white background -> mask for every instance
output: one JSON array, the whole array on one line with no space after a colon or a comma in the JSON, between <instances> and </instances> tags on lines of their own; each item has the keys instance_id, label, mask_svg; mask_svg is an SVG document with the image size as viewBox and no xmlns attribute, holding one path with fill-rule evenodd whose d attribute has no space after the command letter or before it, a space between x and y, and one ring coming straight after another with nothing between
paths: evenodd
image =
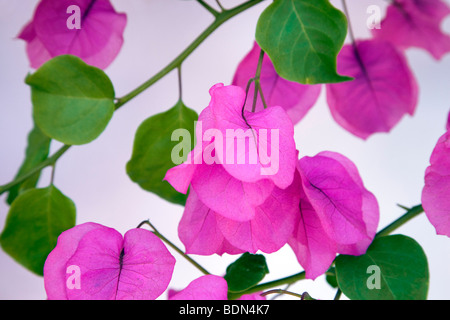
<instances>
[{"instance_id":1,"label":"white background","mask_svg":"<svg viewBox=\"0 0 450 320\"><path fill-rule=\"evenodd\" d=\"M396 204L412 206L420 203L424 172L429 163L429 157L439 137L443 134L450 105L450 53L438 62L423 50L411 49L406 52L409 62L419 82L419 103L414 117L406 117L388 134L376 134L365 142L340 128L332 119L326 103L324 90L315 106L296 127L295 138L301 156L312 155L325 150L340 152L355 162L367 188L377 196L381 210L380 229L404 213ZM183 210L182 206L173 205L143 190L129 179L125 171L125 166L131 155L135 131L142 121L153 114L167 110L177 102L178 94L177 75L173 72L118 111L103 134L91 144L71 148L58 162L55 183L60 190L74 201L77 207L77 224L92 221L115 228L123 233L147 218L167 237L183 249L177 235L177 225ZM125 43L118 57L106 71L115 86L117 97L123 96L163 68L212 22L212 16L195 1L167 0L117 0L112 2L118 11L128 13L128 23L125 33ZM32 126L30 91L24 80L27 73L31 71L25 52L25 43L14 38L32 16L38 0L0 1L0 185L12 180L23 159L27 135ZM258 16L270 2L266 1L225 23L183 63L183 101L199 113L209 102L208 88L219 82L230 84L237 65L252 46ZM417 240L428 256L430 275L429 299L450 299L450 238L439 236L423 214L397 230ZM0 250L0 299L46 299L43 278L33 275ZM266 256L270 273L264 281L272 280L303 271L291 250L287 245L277 253ZM368 15L365 11L369 5L378 4L385 14L386 0L349 0L348 4L356 38L369 38L366 22ZM307 291L317 299L333 299L335 292L325 281L323 276L313 281L301 281L288 289L300 293ZM177 262L170 287L180 289L202 274L173 251ZM208 257L192 256L211 273L223 275L227 265L238 257L213 255ZM0 230L2 230L8 210L4 194L0 199ZM39 186L46 187L49 182L49 170L45 169ZM224 7L231 7L244 1L222 0ZM450 18L444 22L444 29L450 33ZM59 148L58 143L52 143L52 153ZM341 9L340 0L331 2Z\"/></svg>"}]
</instances>

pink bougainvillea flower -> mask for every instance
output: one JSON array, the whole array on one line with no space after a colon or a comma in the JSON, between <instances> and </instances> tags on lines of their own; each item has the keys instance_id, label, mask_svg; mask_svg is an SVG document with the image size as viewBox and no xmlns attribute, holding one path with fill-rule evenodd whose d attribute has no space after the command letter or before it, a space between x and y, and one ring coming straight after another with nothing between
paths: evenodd
<instances>
[{"instance_id":1,"label":"pink bougainvillea flower","mask_svg":"<svg viewBox=\"0 0 450 320\"><path fill-rule=\"evenodd\" d=\"M259 250L266 253L272 253L277 251L286 244L293 231L298 215L298 211L300 180L297 173L294 181L287 189L280 189L275 187L273 191L263 204L257 207L255 216L252 220L243 222L236 221L217 215L217 224L225 239L233 246L245 252L255 253Z\"/></svg>"},{"instance_id":2,"label":"pink bougainvillea flower","mask_svg":"<svg viewBox=\"0 0 450 320\"><path fill-rule=\"evenodd\" d=\"M318 99L321 89L321 85L305 85L283 79L277 73L269 57L265 55L263 60L260 77L260 82L265 100L268 106L279 106L283 107L294 124L298 123L306 114ZM246 89L248 81L255 76L260 54L260 48L256 41L255 41L252 49L240 63L235 73L232 84L240 87ZM245 108L248 112L252 109L254 90L254 83L249 89L247 102ZM255 110L259 111L265 108L259 95L258 94Z\"/></svg>"},{"instance_id":3,"label":"pink bougainvillea flower","mask_svg":"<svg viewBox=\"0 0 450 320\"><path fill-rule=\"evenodd\" d=\"M301 196L299 204L300 213L298 223L296 223L292 236L288 242L296 256L298 261L305 271L306 278L313 279L323 274L331 264L336 256L336 246L334 241L330 240L322 226L319 218L304 192L300 190Z\"/></svg>"},{"instance_id":4,"label":"pink bougainvillea flower","mask_svg":"<svg viewBox=\"0 0 450 320\"><path fill-rule=\"evenodd\" d=\"M220 255L224 253L233 254L248 252L255 253L259 250L266 253L275 252L285 245L293 231L298 211L300 181L298 177L291 186L284 190L275 187L271 195L267 197L266 201L256 208L255 217L248 221L237 221L216 213L199 199L195 191L191 190L186 205L184 213L178 228L179 236L184 245L188 254L210 255L215 253Z\"/></svg>"},{"instance_id":5,"label":"pink bougainvillea flower","mask_svg":"<svg viewBox=\"0 0 450 320\"><path fill-rule=\"evenodd\" d=\"M155 299L165 291L171 279L175 261L160 239L151 232L143 229L131 229L123 236L114 229L93 223L85 223L63 232L58 239L57 245L47 258L44 267L44 283L49 300L129 300L134 299L138 300Z\"/></svg>"},{"instance_id":6,"label":"pink bougainvillea flower","mask_svg":"<svg viewBox=\"0 0 450 320\"><path fill-rule=\"evenodd\" d=\"M441 59L444 54L450 51L450 36L444 33L441 29L441 25L444 18L450 14L450 8L446 3L440 0L397 0L387 8L386 16L381 23L381 28L372 31L375 38L389 41L401 48L406 49L410 47L418 47L426 50L436 59Z\"/></svg>"},{"instance_id":7,"label":"pink bougainvillea flower","mask_svg":"<svg viewBox=\"0 0 450 320\"><path fill-rule=\"evenodd\" d=\"M224 253L229 253L234 254L243 253L243 251L233 247L225 239L217 224L217 214L200 201L194 189L192 189L189 194L183 215L178 226L178 234L181 241L184 244L186 253L188 254L211 255L215 253L221 255Z\"/></svg>"},{"instance_id":8,"label":"pink bougainvillea flower","mask_svg":"<svg viewBox=\"0 0 450 320\"><path fill-rule=\"evenodd\" d=\"M104 69L109 66L119 53L123 43L123 35L127 20L126 15L115 11L109 0L42 0L36 8L33 19L23 29L18 37L27 42L27 53L32 67L37 69L45 62L53 57L66 54L78 56L88 64ZM79 16L81 20L79 29L68 27L68 23L75 11L68 11L69 6L76 6L80 9Z\"/></svg>"},{"instance_id":9,"label":"pink bougainvillea flower","mask_svg":"<svg viewBox=\"0 0 450 320\"><path fill-rule=\"evenodd\" d=\"M355 78L351 81L327 85L327 101L332 115L338 124L351 133L365 140L374 133L389 132L401 119L406 114L413 115L417 106L418 94L418 89L416 81L403 54L389 42L376 40L357 41L355 45L345 45L338 56L338 72Z\"/></svg>"},{"instance_id":10,"label":"pink bougainvillea flower","mask_svg":"<svg viewBox=\"0 0 450 320\"><path fill-rule=\"evenodd\" d=\"M300 198L299 205L300 213L298 223L288 243L295 253L300 264L304 267L307 278L313 279L322 274L329 268L337 253L353 255L361 255L365 252L375 236L379 218L379 210L376 198L365 188L355 165L347 158L337 153L331 152L322 152L313 157L303 157L299 162L298 168L301 177Z\"/></svg>"},{"instance_id":11,"label":"pink bougainvillea flower","mask_svg":"<svg viewBox=\"0 0 450 320\"><path fill-rule=\"evenodd\" d=\"M228 287L227 283L225 279L221 277L213 275L206 275L192 281L185 289L178 291L171 289L168 292L168 299L171 300L227 300ZM251 294L243 295L237 300L265 300L265 297L261 296L260 293Z\"/></svg>"},{"instance_id":12,"label":"pink bougainvillea flower","mask_svg":"<svg viewBox=\"0 0 450 320\"><path fill-rule=\"evenodd\" d=\"M164 179L168 181L178 191L182 193L187 193L189 186L192 184L191 188L196 190L198 195L204 203L217 212L231 218L238 220L248 220L254 217L255 207L263 203L265 199L271 192L274 186L270 180L264 179L257 183L251 183L240 181L229 174L221 165L214 162L210 164L206 163L203 158L204 151L210 146L214 146L214 140L210 144L198 143L188 156L188 161L168 170ZM196 130L197 141L202 141L204 134L210 130L214 130L214 120L212 117L211 109L207 107L200 113Z\"/></svg>"},{"instance_id":13,"label":"pink bougainvillea flower","mask_svg":"<svg viewBox=\"0 0 450 320\"><path fill-rule=\"evenodd\" d=\"M450 237L450 179L450 131L447 131L438 141L432 153L430 160L430 166L426 169L425 176L425 185L422 192L422 204L427 217L436 230L437 234L444 235Z\"/></svg>"},{"instance_id":14,"label":"pink bougainvillea flower","mask_svg":"<svg viewBox=\"0 0 450 320\"><path fill-rule=\"evenodd\" d=\"M200 113L196 130L197 144L190 153L186 162L171 169L166 174L165 179L179 192L186 193L189 186L196 191L199 199L209 208L225 217L238 221L247 221L253 219L256 207L262 204L271 193L274 187L285 189L292 183L295 171L296 155L295 142L293 138L294 129L292 123L284 110L280 107L275 106L255 113L242 111L246 94L242 88L235 86L225 86L218 84L211 88L210 93L212 98L209 106Z\"/></svg>"},{"instance_id":15,"label":"pink bougainvillea flower","mask_svg":"<svg viewBox=\"0 0 450 320\"><path fill-rule=\"evenodd\" d=\"M227 294L228 288L226 280L222 277L217 276L213 275L206 275L194 280L184 289L174 294L169 295L169 300L227 300Z\"/></svg>"}]
</instances>

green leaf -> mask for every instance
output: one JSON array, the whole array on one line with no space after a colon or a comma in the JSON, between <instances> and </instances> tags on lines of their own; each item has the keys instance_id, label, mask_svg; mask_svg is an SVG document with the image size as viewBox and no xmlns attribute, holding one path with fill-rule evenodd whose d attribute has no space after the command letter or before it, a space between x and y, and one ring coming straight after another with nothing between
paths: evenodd
<instances>
[{"instance_id":1,"label":"green leaf","mask_svg":"<svg viewBox=\"0 0 450 320\"><path fill-rule=\"evenodd\" d=\"M59 191L56 187L51 186L43 189L31 189L19 195L12 204L6 220L5 226L0 238L2 249L19 263L31 271L39 275L43 275L43 266L48 255L56 245L58 236L64 231L75 226L75 222L76 210L73 202Z\"/></svg>"},{"instance_id":2,"label":"green leaf","mask_svg":"<svg viewBox=\"0 0 450 320\"><path fill-rule=\"evenodd\" d=\"M254 286L260 282L269 271L266 262L264 255L256 254L244 253L241 257L227 267L226 272L225 279L228 285L228 291L233 293L237 293L242 292Z\"/></svg>"},{"instance_id":3,"label":"green leaf","mask_svg":"<svg viewBox=\"0 0 450 320\"><path fill-rule=\"evenodd\" d=\"M21 175L25 174L36 166L47 159L49 152L50 145L51 139L44 134L42 132L36 125L30 132L28 136L28 141L27 148L25 154L25 158L16 176L18 179ZM40 171L23 182L11 188L8 195L7 199L7 203L11 205L14 200L20 193L36 186L40 176Z\"/></svg>"},{"instance_id":4,"label":"green leaf","mask_svg":"<svg viewBox=\"0 0 450 320\"><path fill-rule=\"evenodd\" d=\"M43 132L50 137L69 145L79 145L88 143L97 138L104 130L112 117L115 108L114 101L115 95L113 86L109 78L102 70L88 65L77 57L69 55L62 55L54 58L46 63L33 74L26 77L26 82L31 88L34 120Z\"/></svg>"},{"instance_id":5,"label":"green leaf","mask_svg":"<svg viewBox=\"0 0 450 320\"><path fill-rule=\"evenodd\" d=\"M271 59L278 74L285 79L305 84L333 83L351 80L351 78L339 75L336 70L336 58L344 43L347 31L347 21L345 15L330 4L328 0L276 0L265 9L259 18L256 30L256 40L260 46L268 55Z\"/></svg>"},{"instance_id":6,"label":"green leaf","mask_svg":"<svg viewBox=\"0 0 450 320\"><path fill-rule=\"evenodd\" d=\"M127 173L131 180L139 184L141 188L154 193L164 199L173 203L184 205L186 201L187 195L179 193L168 182L163 180L167 171L179 163L175 163L172 159L172 152L180 147L185 147L181 157L183 162L187 157L188 153L194 144L195 132L194 126L198 116L196 112L186 107L181 100L174 107L165 112L153 116L145 120L139 127L136 133L134 143L132 155L126 167ZM172 134L179 129L190 136L180 142L176 141L172 141Z\"/></svg>"},{"instance_id":7,"label":"green leaf","mask_svg":"<svg viewBox=\"0 0 450 320\"><path fill-rule=\"evenodd\" d=\"M429 281L429 273L426 255L421 247L415 240L403 235L394 235L376 238L368 249L365 255L357 256L351 256L341 255L337 257L335 262L338 284L344 294L351 299L358 300L424 300L427 296Z\"/></svg>"},{"instance_id":8,"label":"green leaf","mask_svg":"<svg viewBox=\"0 0 450 320\"><path fill-rule=\"evenodd\" d=\"M332 267L326 272L326 280L329 285L334 288L336 288L338 287L338 283L337 282L335 269L336 268Z\"/></svg>"}]
</instances>

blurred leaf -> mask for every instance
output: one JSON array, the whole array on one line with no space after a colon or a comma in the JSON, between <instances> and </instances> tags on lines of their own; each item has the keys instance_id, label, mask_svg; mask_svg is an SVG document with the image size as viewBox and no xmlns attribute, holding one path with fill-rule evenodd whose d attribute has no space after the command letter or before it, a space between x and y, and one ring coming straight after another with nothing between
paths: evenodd
<instances>
[{"instance_id":1,"label":"blurred leaf","mask_svg":"<svg viewBox=\"0 0 450 320\"><path fill-rule=\"evenodd\" d=\"M172 141L172 133L178 129L185 129L189 133L191 140L187 143L193 147L195 134L194 125L198 118L197 113L184 105L180 100L174 107L165 112L153 116L145 120L139 127L136 133L134 143L132 155L126 167L127 173L131 180L139 184L141 188L154 193L160 197L173 203L184 205L187 199L187 195L180 193L173 188L167 181L162 181L167 171L176 165L172 160L172 151L180 142L176 141ZM184 160L187 158L187 154L192 148L183 153Z\"/></svg>"},{"instance_id":2,"label":"blurred leaf","mask_svg":"<svg viewBox=\"0 0 450 320\"><path fill-rule=\"evenodd\" d=\"M31 271L39 275L43 275L43 267L48 254L53 250L56 245L58 236L64 231L75 226L76 209L74 203L53 186L41 189L31 189L19 195L12 204L8 213L4 229L0 237L0 243L4 251L18 262Z\"/></svg>"},{"instance_id":3,"label":"blurred leaf","mask_svg":"<svg viewBox=\"0 0 450 320\"><path fill-rule=\"evenodd\" d=\"M332 267L326 273L326 280L329 285L334 288L338 288L338 286L335 269L336 268Z\"/></svg>"},{"instance_id":4,"label":"blurred leaf","mask_svg":"<svg viewBox=\"0 0 450 320\"><path fill-rule=\"evenodd\" d=\"M348 298L356 300L424 300L427 296L429 281L429 273L426 255L421 247L415 240L403 235L394 235L376 238L364 255L358 256L339 255L335 261L337 278L339 286L342 291Z\"/></svg>"},{"instance_id":5,"label":"blurred leaf","mask_svg":"<svg viewBox=\"0 0 450 320\"><path fill-rule=\"evenodd\" d=\"M26 173L42 162L47 159L49 152L50 145L51 139L44 135L40 129L36 125L29 134L27 148L25 154L25 158L15 178L17 178ZM23 182L11 188L8 195L7 199L7 203L11 205L15 198L22 192L31 188L37 187L36 186L40 176L40 171Z\"/></svg>"},{"instance_id":6,"label":"blurred leaf","mask_svg":"<svg viewBox=\"0 0 450 320\"><path fill-rule=\"evenodd\" d=\"M347 31L347 21L345 15L330 4L328 0L276 0L264 10L258 20L256 32L256 40L260 46L270 57L278 74L285 79L305 84L332 83L351 80L351 78L339 75L336 70L336 58L344 43Z\"/></svg>"},{"instance_id":7,"label":"blurred leaf","mask_svg":"<svg viewBox=\"0 0 450 320\"><path fill-rule=\"evenodd\" d=\"M77 57L69 55L62 55L54 58L47 62L34 73L26 78L26 82L31 88L33 107L33 114L35 122L45 134L54 139L69 145L79 145L88 143L95 139L103 132L111 118L115 108L114 101L115 95L113 86L109 78L102 70L88 65Z\"/></svg>"},{"instance_id":8,"label":"blurred leaf","mask_svg":"<svg viewBox=\"0 0 450 320\"><path fill-rule=\"evenodd\" d=\"M269 271L266 262L264 255L256 254L244 253L241 257L227 267L225 277L224 277L228 284L228 291L231 292L236 293L244 291L254 286L260 282Z\"/></svg>"}]
</instances>

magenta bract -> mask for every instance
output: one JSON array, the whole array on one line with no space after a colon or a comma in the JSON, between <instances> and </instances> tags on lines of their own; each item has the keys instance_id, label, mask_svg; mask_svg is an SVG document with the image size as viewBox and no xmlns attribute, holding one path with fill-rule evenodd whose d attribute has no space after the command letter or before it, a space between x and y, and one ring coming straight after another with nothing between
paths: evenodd
<instances>
[{"instance_id":1,"label":"magenta bract","mask_svg":"<svg viewBox=\"0 0 450 320\"><path fill-rule=\"evenodd\" d=\"M178 192L186 193L189 186L195 191L200 201L216 213L236 221L247 221L254 218L256 207L262 204L271 193L274 187L285 189L292 183L297 159L295 146L293 125L286 113L281 107L273 107L253 113L242 110L245 98L244 90L236 86L225 86L219 84L210 88L211 102L199 115L196 131L197 144L189 154L186 162L167 171L165 178Z\"/></svg>"},{"instance_id":2,"label":"magenta bract","mask_svg":"<svg viewBox=\"0 0 450 320\"><path fill-rule=\"evenodd\" d=\"M300 264L304 267L307 278L313 279L322 274L329 268L337 253L352 255L363 255L375 236L379 218L379 208L376 198L364 186L355 165L347 158L337 153L331 152L322 152L313 157L304 157L299 160L298 168L301 178L299 209L299 218L289 243L295 253Z\"/></svg>"},{"instance_id":3,"label":"magenta bract","mask_svg":"<svg viewBox=\"0 0 450 320\"><path fill-rule=\"evenodd\" d=\"M389 132L401 119L406 114L413 115L417 106L418 90L416 81L403 54L390 43L385 41L368 40L357 41L355 45L345 45L338 56L338 72L353 77L354 80L342 83L326 85L327 91L327 101L333 117L339 125L351 133L365 140L374 133Z\"/></svg>"},{"instance_id":4,"label":"magenta bract","mask_svg":"<svg viewBox=\"0 0 450 320\"><path fill-rule=\"evenodd\" d=\"M49 254L44 267L44 283L49 300L152 300L160 296L166 289L171 279L175 261L160 239L151 232L143 229L132 229L125 233L124 237L114 229L93 223L85 223L63 232L58 239L57 245L53 251Z\"/></svg>"},{"instance_id":5,"label":"magenta bract","mask_svg":"<svg viewBox=\"0 0 450 320\"><path fill-rule=\"evenodd\" d=\"M436 230L437 234L444 235L450 237L450 212L448 208L450 207L450 131L447 131L438 141L432 153L430 160L430 166L426 169L425 176L425 185L422 192L422 204L427 217Z\"/></svg>"},{"instance_id":6,"label":"magenta bract","mask_svg":"<svg viewBox=\"0 0 450 320\"><path fill-rule=\"evenodd\" d=\"M169 300L227 300L227 295L228 287L227 283L225 279L221 277L213 275L206 275L192 281L186 288L178 292L174 293L169 296Z\"/></svg>"},{"instance_id":7,"label":"magenta bract","mask_svg":"<svg viewBox=\"0 0 450 320\"><path fill-rule=\"evenodd\" d=\"M27 53L32 67L36 69L48 60L56 56L67 54L78 56L88 64L104 69L109 66L119 53L123 43L123 35L127 20L126 15L115 11L109 0L42 0L37 6L32 21L27 24L18 36L27 42ZM80 29L68 28L68 22L71 18L72 11L68 11L69 6L75 6L79 8Z\"/></svg>"},{"instance_id":8,"label":"magenta bract","mask_svg":"<svg viewBox=\"0 0 450 320\"><path fill-rule=\"evenodd\" d=\"M387 10L386 16L381 23L381 28L372 30L373 36L377 39L390 41L396 46L403 49L414 47L425 49L436 59L441 59L444 54L450 51L450 36L441 30L441 24L445 17L450 14L450 9L446 3L440 0L396 0L395 3L390 5Z\"/></svg>"}]
</instances>

